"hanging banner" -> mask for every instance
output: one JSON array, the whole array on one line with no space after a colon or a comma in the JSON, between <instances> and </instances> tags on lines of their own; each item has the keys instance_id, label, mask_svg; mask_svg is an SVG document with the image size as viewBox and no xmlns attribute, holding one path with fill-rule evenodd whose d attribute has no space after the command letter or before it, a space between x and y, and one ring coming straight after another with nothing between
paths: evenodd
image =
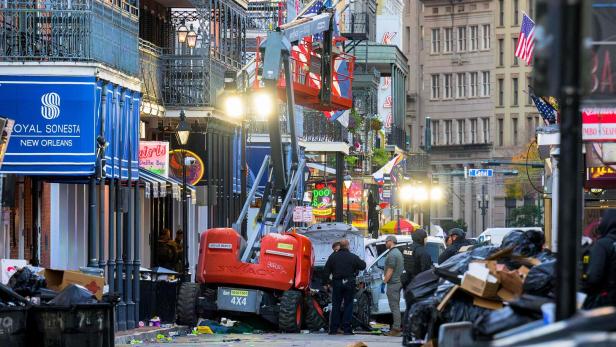
<instances>
[{"instance_id":1,"label":"hanging banner","mask_svg":"<svg viewBox=\"0 0 616 347\"><path fill-rule=\"evenodd\" d=\"M169 171L169 143L161 141L140 141L139 148L139 167L164 177L168 177Z\"/></svg>"}]
</instances>

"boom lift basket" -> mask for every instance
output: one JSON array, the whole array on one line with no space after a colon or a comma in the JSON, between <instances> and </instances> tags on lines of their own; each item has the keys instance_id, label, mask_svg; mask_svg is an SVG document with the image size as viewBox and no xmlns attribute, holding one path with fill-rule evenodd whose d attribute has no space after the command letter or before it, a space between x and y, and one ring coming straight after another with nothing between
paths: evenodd
<instances>
[{"instance_id":1,"label":"boom lift basket","mask_svg":"<svg viewBox=\"0 0 616 347\"><path fill-rule=\"evenodd\" d=\"M342 52L332 54L332 82L331 105L324 105L320 99L321 85L321 55L314 51L311 38L307 37L292 47L292 53L290 61L295 103L314 110L325 111L334 111L350 109L353 105L352 90L355 57ZM286 101L286 85L283 71L277 85L279 98ZM257 72L262 67L261 54L257 52L256 63ZM260 87L259 82L255 80L255 89ZM257 40L258 47L261 40Z\"/></svg>"}]
</instances>

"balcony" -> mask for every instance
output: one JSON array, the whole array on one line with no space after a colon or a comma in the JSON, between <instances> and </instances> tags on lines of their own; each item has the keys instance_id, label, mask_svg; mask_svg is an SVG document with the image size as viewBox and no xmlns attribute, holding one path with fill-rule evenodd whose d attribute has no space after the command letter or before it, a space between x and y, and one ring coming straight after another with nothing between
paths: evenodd
<instances>
[{"instance_id":1,"label":"balcony","mask_svg":"<svg viewBox=\"0 0 616 347\"><path fill-rule=\"evenodd\" d=\"M338 122L328 120L322 113L306 111L304 114L303 131L304 132L303 139L308 142L348 142L348 130Z\"/></svg>"},{"instance_id":2,"label":"balcony","mask_svg":"<svg viewBox=\"0 0 616 347\"><path fill-rule=\"evenodd\" d=\"M371 29L370 25L371 23L370 18L370 14L365 12L355 13L348 11L342 15L339 23L340 27L340 35L352 41L362 41L370 39Z\"/></svg>"},{"instance_id":3,"label":"balcony","mask_svg":"<svg viewBox=\"0 0 616 347\"><path fill-rule=\"evenodd\" d=\"M140 75L142 98L144 108L143 112L155 116L161 115L164 109L160 107L164 104L162 96L163 86L162 62L161 58L163 49L147 41L140 39L139 42L140 64Z\"/></svg>"},{"instance_id":4,"label":"balcony","mask_svg":"<svg viewBox=\"0 0 616 347\"><path fill-rule=\"evenodd\" d=\"M0 2L0 61L68 62L98 62L133 76L139 75L139 54L138 50L139 20L139 10L134 5L135 1L121 0L12 0Z\"/></svg>"},{"instance_id":5,"label":"balcony","mask_svg":"<svg viewBox=\"0 0 616 347\"><path fill-rule=\"evenodd\" d=\"M406 149L406 135L405 130L395 125L393 125L390 131L387 135L387 144L390 145L394 145L401 149Z\"/></svg>"}]
</instances>

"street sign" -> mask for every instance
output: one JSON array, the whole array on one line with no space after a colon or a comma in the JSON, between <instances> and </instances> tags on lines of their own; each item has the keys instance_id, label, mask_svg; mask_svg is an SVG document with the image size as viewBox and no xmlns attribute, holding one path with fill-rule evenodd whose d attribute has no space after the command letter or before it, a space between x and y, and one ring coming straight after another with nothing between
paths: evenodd
<instances>
[{"instance_id":1,"label":"street sign","mask_svg":"<svg viewBox=\"0 0 616 347\"><path fill-rule=\"evenodd\" d=\"M471 177L492 177L493 175L493 169L469 169L468 172L468 176Z\"/></svg>"}]
</instances>

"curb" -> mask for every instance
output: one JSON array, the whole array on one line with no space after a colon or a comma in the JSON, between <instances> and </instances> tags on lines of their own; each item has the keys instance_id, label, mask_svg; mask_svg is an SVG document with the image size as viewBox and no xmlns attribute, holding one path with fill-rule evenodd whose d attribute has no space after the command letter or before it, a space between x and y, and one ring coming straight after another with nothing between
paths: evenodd
<instances>
[{"instance_id":1,"label":"curb","mask_svg":"<svg viewBox=\"0 0 616 347\"><path fill-rule=\"evenodd\" d=\"M187 326L174 326L170 328L162 328L154 330L140 332L136 332L132 334L128 334L119 336L115 336L114 340L116 345L129 344L131 340L135 339L144 341L144 343L150 340L155 340L157 335L160 334L167 336L171 333L176 332L180 334L184 334L189 333L191 329Z\"/></svg>"}]
</instances>

